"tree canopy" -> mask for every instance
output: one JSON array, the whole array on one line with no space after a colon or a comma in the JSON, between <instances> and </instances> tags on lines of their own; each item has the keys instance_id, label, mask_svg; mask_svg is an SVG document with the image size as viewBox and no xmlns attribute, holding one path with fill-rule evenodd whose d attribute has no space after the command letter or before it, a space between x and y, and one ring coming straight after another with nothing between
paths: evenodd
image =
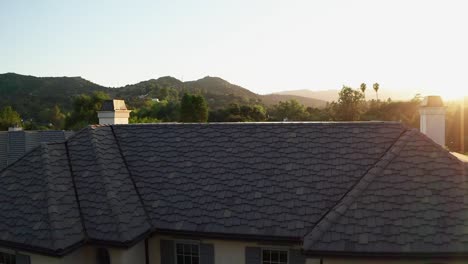
<instances>
[{"instance_id":1,"label":"tree canopy","mask_svg":"<svg viewBox=\"0 0 468 264\"><path fill-rule=\"evenodd\" d=\"M181 99L180 108L180 122L187 122L202 123L208 121L208 107L206 102L203 96L199 95L192 95L186 92Z\"/></svg>"},{"instance_id":2,"label":"tree canopy","mask_svg":"<svg viewBox=\"0 0 468 264\"><path fill-rule=\"evenodd\" d=\"M98 124L99 122L97 115L97 111L100 110L104 101L110 99L109 95L103 92L95 92L90 95L83 94L78 96L74 98L73 103L73 110L70 114L66 116L65 123L65 128L75 130L79 129L91 124Z\"/></svg>"},{"instance_id":3,"label":"tree canopy","mask_svg":"<svg viewBox=\"0 0 468 264\"><path fill-rule=\"evenodd\" d=\"M353 88L344 85L342 89L339 93L339 98L337 102L332 102L332 109L334 120L341 121L355 121L360 120L361 115L363 112L365 104L364 95L361 91L352 89Z\"/></svg>"},{"instance_id":4,"label":"tree canopy","mask_svg":"<svg viewBox=\"0 0 468 264\"><path fill-rule=\"evenodd\" d=\"M6 130L10 127L16 126L20 126L22 122L20 115L10 106L6 106L0 110L0 130Z\"/></svg>"}]
</instances>

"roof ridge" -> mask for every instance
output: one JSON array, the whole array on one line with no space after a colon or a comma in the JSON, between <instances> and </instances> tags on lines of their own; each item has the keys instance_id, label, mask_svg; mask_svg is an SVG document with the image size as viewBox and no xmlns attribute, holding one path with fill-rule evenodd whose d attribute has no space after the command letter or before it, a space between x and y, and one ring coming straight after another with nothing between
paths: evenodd
<instances>
[{"instance_id":1,"label":"roof ridge","mask_svg":"<svg viewBox=\"0 0 468 264\"><path fill-rule=\"evenodd\" d=\"M66 153L67 162L72 182L74 194L77 203L80 220L84 236L84 242L89 241L89 236L87 231L85 222L84 217L82 211L81 204L76 184L75 177L73 169L69 150L68 141L68 140L64 142Z\"/></svg>"},{"instance_id":2,"label":"roof ridge","mask_svg":"<svg viewBox=\"0 0 468 264\"><path fill-rule=\"evenodd\" d=\"M130 179L140 202L143 210L147 219L148 225L152 228L154 228L152 224L151 218L144 203L141 195L139 189L138 189L132 173L130 169L129 168L127 161L124 155L123 154L121 146L117 136L114 130L114 126L112 125L110 126L111 132L114 138L121 157Z\"/></svg>"},{"instance_id":3,"label":"roof ridge","mask_svg":"<svg viewBox=\"0 0 468 264\"><path fill-rule=\"evenodd\" d=\"M349 208L354 200L364 191L377 175L381 171L388 166L388 165L393 159L397 157L400 152L406 145L409 141L410 137L419 132L416 129L404 130L399 137L395 141L384 153L378 161L363 175L360 180L349 189L336 204L327 211L321 218L310 232L304 236L304 242L303 247L306 249L311 247L314 242L322 236L324 232L330 228L331 224L344 214Z\"/></svg>"},{"instance_id":4,"label":"roof ridge","mask_svg":"<svg viewBox=\"0 0 468 264\"><path fill-rule=\"evenodd\" d=\"M48 152L48 148L46 144L41 144L39 145L41 153L40 158L41 156L41 161L44 165L43 167L43 171L45 175L44 179L45 181L45 189L46 187L45 193L46 197L45 202L47 205L47 217L48 221L47 222L49 226L50 230L51 242L53 246L54 249L56 249L57 235L57 230L54 226L51 214L51 210L49 202L50 193L49 195L50 190L49 186L50 182L50 166Z\"/></svg>"},{"instance_id":5,"label":"roof ridge","mask_svg":"<svg viewBox=\"0 0 468 264\"><path fill-rule=\"evenodd\" d=\"M307 125L364 125L374 125L378 124L393 125L400 125L406 127L401 122L395 121L285 121L267 121L263 122L218 122L196 123L168 122L152 123L139 123L125 124L103 125L91 125L87 127L92 129L101 127L116 126L167 126L171 125L192 126L194 125L199 126L211 126L226 125L237 126L260 125L296 125L300 124Z\"/></svg>"},{"instance_id":6,"label":"roof ridge","mask_svg":"<svg viewBox=\"0 0 468 264\"><path fill-rule=\"evenodd\" d=\"M121 208L113 203L114 199L109 194L112 190L108 183L104 182L103 187L105 194L106 199L105 203L111 212L113 217L117 218L119 220L115 223L116 225L119 238L120 237L125 237L125 233L121 226L122 221L121 220L121 215L118 209ZM103 165L102 159L98 153L97 139L95 137L96 129L91 128L89 132L90 142L92 146L92 150L94 155L96 164L99 169L99 176L104 180L106 180L102 178L102 172L106 170Z\"/></svg>"},{"instance_id":7,"label":"roof ridge","mask_svg":"<svg viewBox=\"0 0 468 264\"><path fill-rule=\"evenodd\" d=\"M431 138L425 134L416 129L414 129L418 132L416 134L423 140L429 143L442 152L446 153L450 159L452 159L456 161L461 165L466 165L466 163L459 159L446 148L436 142Z\"/></svg>"}]
</instances>

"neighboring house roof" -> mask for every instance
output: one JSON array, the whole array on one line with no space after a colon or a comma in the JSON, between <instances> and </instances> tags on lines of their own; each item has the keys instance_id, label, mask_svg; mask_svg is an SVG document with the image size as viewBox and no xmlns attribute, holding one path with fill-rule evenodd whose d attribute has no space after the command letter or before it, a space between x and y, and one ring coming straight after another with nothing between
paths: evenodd
<instances>
[{"instance_id":1,"label":"neighboring house roof","mask_svg":"<svg viewBox=\"0 0 468 264\"><path fill-rule=\"evenodd\" d=\"M80 131L64 143L44 144L0 173L0 244L33 250L60 256L85 243L101 243L119 246L131 245L153 232L193 234L247 238L304 241L304 249L310 253L332 254L385 253L397 254L468 253L468 199L464 198L468 191L464 164L419 132L391 122L346 123L260 123L168 124L93 126Z\"/></svg>"},{"instance_id":2,"label":"neighboring house roof","mask_svg":"<svg viewBox=\"0 0 468 264\"><path fill-rule=\"evenodd\" d=\"M51 130L46 130L44 131L0 131L0 170L13 163L25 154L31 150L36 147L41 143L46 143L50 142L65 141L69 136L73 134L73 131Z\"/></svg>"}]
</instances>

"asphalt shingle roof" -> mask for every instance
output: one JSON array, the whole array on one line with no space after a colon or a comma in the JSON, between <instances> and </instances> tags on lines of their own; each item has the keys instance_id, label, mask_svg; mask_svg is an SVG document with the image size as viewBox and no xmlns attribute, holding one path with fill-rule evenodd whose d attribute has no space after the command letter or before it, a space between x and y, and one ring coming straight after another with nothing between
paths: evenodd
<instances>
[{"instance_id":1,"label":"asphalt shingle roof","mask_svg":"<svg viewBox=\"0 0 468 264\"><path fill-rule=\"evenodd\" d=\"M407 132L392 148L385 156L324 218L305 238L305 249L322 252L332 251L341 252L418 253L431 252L444 253L467 252L468 248L468 179L462 162L418 132L413 130Z\"/></svg>"},{"instance_id":2,"label":"asphalt shingle roof","mask_svg":"<svg viewBox=\"0 0 468 264\"><path fill-rule=\"evenodd\" d=\"M4 168L13 163L20 158L26 153L37 147L41 143L62 142L66 140L73 132L69 131L53 130L48 130L44 131L0 131L0 170Z\"/></svg>"},{"instance_id":3,"label":"asphalt shingle roof","mask_svg":"<svg viewBox=\"0 0 468 264\"><path fill-rule=\"evenodd\" d=\"M464 241L468 239L468 205L465 165L424 136L397 123L369 122L365 123L266 123L121 125L89 127L76 134L64 143L42 145L0 173L0 244L34 248L50 254L65 254L69 248L85 243L97 242L118 245L130 244L152 232L187 232L244 236L304 239L304 249L310 252L432 252L443 242L445 246L441 251L468 251ZM440 242L432 241L436 236Z\"/></svg>"}]
</instances>

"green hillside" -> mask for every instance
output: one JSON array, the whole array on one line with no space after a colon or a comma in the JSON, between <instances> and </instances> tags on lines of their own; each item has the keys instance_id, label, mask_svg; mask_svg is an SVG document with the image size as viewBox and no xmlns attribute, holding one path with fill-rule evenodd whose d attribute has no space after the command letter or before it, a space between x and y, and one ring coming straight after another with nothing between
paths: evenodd
<instances>
[{"instance_id":1,"label":"green hillside","mask_svg":"<svg viewBox=\"0 0 468 264\"><path fill-rule=\"evenodd\" d=\"M72 97L82 94L90 94L96 91L106 92L113 98L120 98L126 100L130 108L137 107L147 99L159 99L178 100L184 92L188 92L202 95L206 98L209 108L214 110L225 107L233 103L250 105L257 104L262 104L269 106L291 99L295 99L306 106L321 107L325 105L325 101L291 95L258 95L242 87L230 83L220 78L208 76L198 80L184 82L169 76L149 80L117 88L105 87L91 82L80 77L40 77L28 76L12 73L0 74L0 106L11 105L25 119L41 120L40 113L45 109L49 109L58 104L64 113L72 110Z\"/></svg>"}]
</instances>

